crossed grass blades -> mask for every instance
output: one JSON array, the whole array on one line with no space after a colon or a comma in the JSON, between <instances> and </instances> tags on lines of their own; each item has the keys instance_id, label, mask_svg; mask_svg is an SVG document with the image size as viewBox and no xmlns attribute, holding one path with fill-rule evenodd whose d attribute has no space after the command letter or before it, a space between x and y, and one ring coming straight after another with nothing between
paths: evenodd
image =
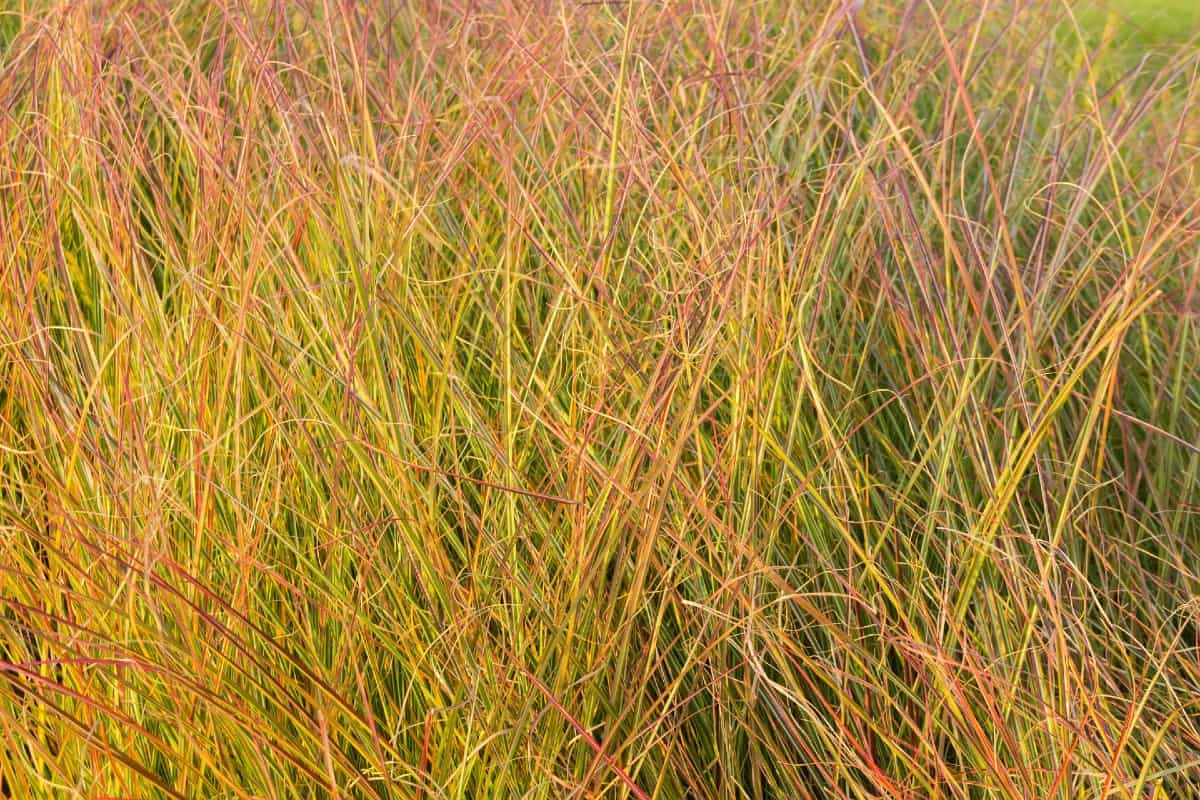
<instances>
[{"instance_id":1,"label":"crossed grass blades","mask_svg":"<svg viewBox=\"0 0 1200 800\"><path fill-rule=\"evenodd\" d=\"M1119 24L1084 29L1060 2L873 2L852 19L838 4L717 0L666 2L121 2L9 3L0 18L0 772L10 798L914 798L1200 798L1200 264L1198 46L1121 50Z\"/></svg>"}]
</instances>

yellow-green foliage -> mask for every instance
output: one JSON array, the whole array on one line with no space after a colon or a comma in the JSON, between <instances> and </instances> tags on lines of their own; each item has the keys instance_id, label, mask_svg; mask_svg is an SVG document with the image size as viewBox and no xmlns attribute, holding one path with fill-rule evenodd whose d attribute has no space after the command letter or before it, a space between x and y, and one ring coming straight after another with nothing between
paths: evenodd
<instances>
[{"instance_id":1,"label":"yellow-green foliage","mask_svg":"<svg viewBox=\"0 0 1200 800\"><path fill-rule=\"evenodd\" d=\"M6 2L0 25L0 777L10 798L450 799L1200 798L1200 267L1196 44L1132 60L1113 31L1087 29L1059 0L869 2L856 17L826 1L280 0Z\"/></svg>"},{"instance_id":2,"label":"yellow-green foliage","mask_svg":"<svg viewBox=\"0 0 1200 800\"><path fill-rule=\"evenodd\" d=\"M1159 46L1165 43L1180 43L1200 35L1200 5L1192 0L1088 0L1076 3L1077 11L1086 24L1098 28L1107 27L1113 31L1119 31L1134 54L1148 46Z\"/></svg>"}]
</instances>

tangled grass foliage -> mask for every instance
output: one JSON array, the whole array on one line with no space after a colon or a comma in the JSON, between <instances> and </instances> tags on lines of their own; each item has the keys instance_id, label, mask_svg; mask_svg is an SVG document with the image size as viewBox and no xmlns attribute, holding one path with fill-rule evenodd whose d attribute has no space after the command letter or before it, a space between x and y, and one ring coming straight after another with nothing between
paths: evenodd
<instances>
[{"instance_id":1,"label":"tangled grass foliage","mask_svg":"<svg viewBox=\"0 0 1200 800\"><path fill-rule=\"evenodd\" d=\"M0 767L5 797L287 800L901 798L1082 800L1200 798L1200 49L1195 42L1130 54L1116 25L1086 27L1062 0L879 0L853 13L840 2L473 0L9 0L0 16Z\"/></svg>"}]
</instances>

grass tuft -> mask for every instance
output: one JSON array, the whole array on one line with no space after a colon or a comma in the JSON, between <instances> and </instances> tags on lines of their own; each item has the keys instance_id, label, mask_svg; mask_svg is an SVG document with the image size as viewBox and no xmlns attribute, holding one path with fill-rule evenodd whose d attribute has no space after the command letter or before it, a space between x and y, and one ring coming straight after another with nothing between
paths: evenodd
<instances>
[{"instance_id":1,"label":"grass tuft","mask_svg":"<svg viewBox=\"0 0 1200 800\"><path fill-rule=\"evenodd\" d=\"M0 18L0 795L16 798L407 798L947 798L1200 798L1200 39L1129 36L1118 9L1048 0L842 2L710 2L110 0L94 2L7 2Z\"/></svg>"}]
</instances>

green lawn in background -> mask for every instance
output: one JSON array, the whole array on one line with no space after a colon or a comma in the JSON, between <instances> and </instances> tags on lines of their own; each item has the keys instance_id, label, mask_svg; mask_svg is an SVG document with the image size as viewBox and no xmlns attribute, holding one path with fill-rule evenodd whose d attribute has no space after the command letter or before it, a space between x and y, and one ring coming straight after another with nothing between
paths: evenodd
<instances>
[{"instance_id":1,"label":"green lawn in background","mask_svg":"<svg viewBox=\"0 0 1200 800\"><path fill-rule=\"evenodd\" d=\"M1085 3L1079 3L1081 24L1096 32L1102 31L1110 19L1114 25L1114 33L1122 40L1133 44L1152 45L1176 43L1185 41L1200 32L1200 2L1196 0L1104 0L1095 3L1090 1Z\"/></svg>"}]
</instances>

